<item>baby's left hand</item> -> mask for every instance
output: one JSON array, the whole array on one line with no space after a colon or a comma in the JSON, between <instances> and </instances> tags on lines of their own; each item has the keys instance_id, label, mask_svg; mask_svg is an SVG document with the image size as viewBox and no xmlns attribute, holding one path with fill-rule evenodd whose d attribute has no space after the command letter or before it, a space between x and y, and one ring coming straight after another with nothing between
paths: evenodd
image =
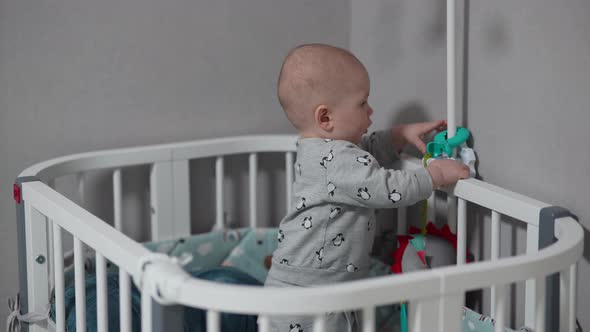
<instances>
[{"instance_id":1,"label":"baby's left hand","mask_svg":"<svg viewBox=\"0 0 590 332\"><path fill-rule=\"evenodd\" d=\"M401 151L406 144L413 144L422 154L426 154L426 144L423 140L425 135L435 130L439 131L446 129L447 123L445 120L438 120L440 121L425 122L408 124L402 125L392 128L393 140L397 151Z\"/></svg>"}]
</instances>

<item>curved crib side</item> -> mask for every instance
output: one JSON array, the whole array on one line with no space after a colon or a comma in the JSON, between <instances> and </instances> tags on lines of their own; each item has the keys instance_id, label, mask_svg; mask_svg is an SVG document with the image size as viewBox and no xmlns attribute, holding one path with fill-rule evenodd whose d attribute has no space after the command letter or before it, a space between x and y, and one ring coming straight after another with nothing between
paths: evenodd
<instances>
[{"instance_id":1,"label":"curved crib side","mask_svg":"<svg viewBox=\"0 0 590 332\"><path fill-rule=\"evenodd\" d=\"M463 265L460 257L456 266L392 277L384 277L316 288L278 291L244 286L223 285L190 278L173 262L161 259L141 268L140 262L150 256L149 251L33 177L48 181L58 176L104 168L113 168L113 178L120 182L120 167L142 164L152 164L152 190L174 191L179 195L189 195L188 185L182 183L188 176L188 161L197 158L216 157L217 225L221 227L219 213L223 208L222 195L223 155L245 153L249 155L251 225L255 227L257 153L268 152L285 152L286 184L291 185L295 136L276 135L228 138L72 155L38 164L22 172L20 178L31 180L21 184L23 204L19 204L24 216L26 252L49 257L56 263L54 271L57 306L57 330L63 330L63 276L61 234L64 230L72 234L75 240L74 250L76 299L84 299L83 244L96 250L99 309L106 307L105 261L109 260L120 267L122 297L121 326L123 331L130 331L128 302L131 276L142 281L142 303L150 308L152 298L165 303L176 303L208 309L209 331L217 331L219 327L219 312L260 313L261 331L265 330L268 315L294 313L317 315L323 312L356 309L364 310L366 331L373 330L370 324L376 306L409 299L416 308L413 320L417 330L426 331L437 329L451 330L458 326L465 291L492 286L493 311L500 327L505 318L507 284L527 279L526 314L525 323L542 332L545 328L546 299L545 276L560 272L562 288L560 318L560 330L573 331L572 318L575 312L575 266L582 253L583 239L581 228L571 217L560 217L550 231L559 240L546 248L539 250L540 214L549 205L474 179L460 181L455 187L446 191L459 198L458 225L459 245L465 247L465 208L468 203L485 207L491 211L493 221L500 222L503 215L523 221L527 226L527 255ZM26 268L29 310L37 310L48 303L48 264L39 264L27 253ZM178 203L158 199L166 196L156 194L154 203L157 208L175 210ZM145 310L142 321L146 332L151 328L151 310ZM107 330L104 311L99 316L99 330ZM419 161L405 158L404 167L416 167ZM499 246L499 236L492 230L492 246ZM83 318L84 307L81 300L75 311ZM179 219L171 221L181 225L188 221ZM54 230L47 242L47 229ZM317 316L317 326L322 326L321 316ZM80 319L79 328L84 329L84 321ZM288 294L290 301L282 301Z\"/></svg>"}]
</instances>

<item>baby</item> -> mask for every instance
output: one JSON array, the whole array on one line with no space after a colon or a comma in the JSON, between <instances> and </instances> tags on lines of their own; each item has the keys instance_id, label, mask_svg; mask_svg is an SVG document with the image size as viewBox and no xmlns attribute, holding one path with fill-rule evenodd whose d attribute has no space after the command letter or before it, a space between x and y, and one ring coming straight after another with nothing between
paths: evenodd
<instances>
[{"instance_id":1,"label":"baby","mask_svg":"<svg viewBox=\"0 0 590 332\"><path fill-rule=\"evenodd\" d=\"M468 177L469 168L452 160L435 160L425 169L406 171L389 169L403 147L410 142L424 153L425 145L420 137L445 125L444 121L410 124L364 136L371 124L372 109L368 102L370 86L368 74L362 63L348 51L328 45L312 44L297 47L290 52L283 63L278 82L278 95L280 103L288 118L299 132L292 208L281 222L278 235L278 247L274 253L265 287L312 286L361 279L367 276L370 250L373 244L375 225L375 208L394 208L411 205L430 196L434 188L451 184ZM313 324L312 316L272 317L271 331L311 331ZM326 331L355 331L360 329L360 322L355 312L327 314L326 318Z\"/></svg>"}]
</instances>

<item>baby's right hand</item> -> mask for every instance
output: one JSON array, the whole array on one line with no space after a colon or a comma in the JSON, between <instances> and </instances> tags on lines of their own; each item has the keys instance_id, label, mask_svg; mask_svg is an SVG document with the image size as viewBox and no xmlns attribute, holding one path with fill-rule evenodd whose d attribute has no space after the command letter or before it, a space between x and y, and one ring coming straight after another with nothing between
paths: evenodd
<instances>
[{"instance_id":1,"label":"baby's right hand","mask_svg":"<svg viewBox=\"0 0 590 332\"><path fill-rule=\"evenodd\" d=\"M428 166L427 169L431 176L434 188L455 184L459 179L465 179L469 177L469 167L457 161L449 159L432 160Z\"/></svg>"}]
</instances>

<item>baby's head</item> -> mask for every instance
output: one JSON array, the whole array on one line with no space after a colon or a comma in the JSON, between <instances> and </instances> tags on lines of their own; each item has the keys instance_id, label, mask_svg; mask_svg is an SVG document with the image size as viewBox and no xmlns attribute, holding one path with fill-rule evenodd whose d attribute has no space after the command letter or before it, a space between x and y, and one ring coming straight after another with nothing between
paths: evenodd
<instances>
[{"instance_id":1,"label":"baby's head","mask_svg":"<svg viewBox=\"0 0 590 332\"><path fill-rule=\"evenodd\" d=\"M279 101L288 118L297 129L301 137L316 137L346 140L358 144L362 136L371 124L370 117L373 111L367 102L370 87L368 74L362 63L351 53L343 49L327 45L317 44L301 45L290 51L283 63L278 82L278 95Z\"/></svg>"}]
</instances>

